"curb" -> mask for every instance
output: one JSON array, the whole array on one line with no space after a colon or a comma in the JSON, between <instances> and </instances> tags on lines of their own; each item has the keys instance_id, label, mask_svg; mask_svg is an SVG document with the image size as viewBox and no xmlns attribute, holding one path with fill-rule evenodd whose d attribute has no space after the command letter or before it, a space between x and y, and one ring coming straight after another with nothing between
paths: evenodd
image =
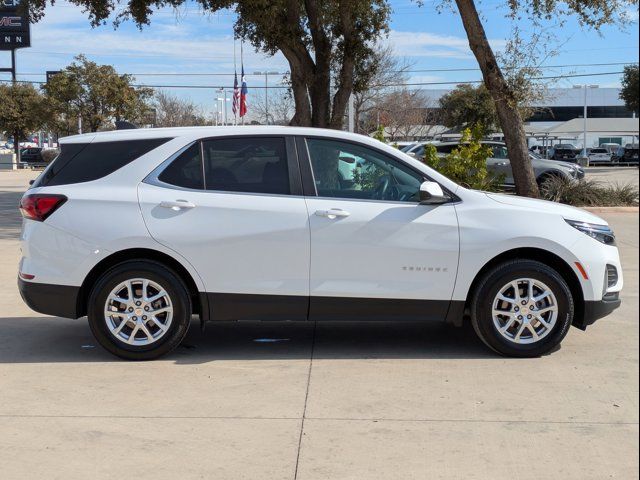
<instances>
[{"instance_id":1,"label":"curb","mask_svg":"<svg viewBox=\"0 0 640 480\"><path fill-rule=\"evenodd\" d=\"M583 209L588 211L592 213L604 213L602 214L611 213L623 213L638 214L640 211L640 207L628 207L620 206L618 207L580 207Z\"/></svg>"}]
</instances>

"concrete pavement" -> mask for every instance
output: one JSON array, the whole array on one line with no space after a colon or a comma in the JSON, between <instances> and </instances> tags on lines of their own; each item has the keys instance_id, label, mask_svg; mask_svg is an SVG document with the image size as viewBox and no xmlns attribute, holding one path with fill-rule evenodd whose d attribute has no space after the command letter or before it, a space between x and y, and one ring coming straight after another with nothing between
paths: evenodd
<instances>
[{"instance_id":1,"label":"concrete pavement","mask_svg":"<svg viewBox=\"0 0 640 480\"><path fill-rule=\"evenodd\" d=\"M621 186L629 184L635 185L637 188L640 184L639 177L639 171L638 167L600 166L595 167L590 167L586 168L586 178L595 180L607 184L616 184Z\"/></svg>"},{"instance_id":2,"label":"concrete pavement","mask_svg":"<svg viewBox=\"0 0 640 480\"><path fill-rule=\"evenodd\" d=\"M606 214L618 235L626 279L622 309L583 332L572 328L559 351L540 359L516 360L496 357L477 340L472 329L433 324L330 323L324 324L242 322L208 326L203 335L195 322L183 346L169 356L156 362L132 363L117 360L95 344L85 320L58 319L31 312L20 300L15 283L20 221L15 206L29 174L0 172L0 283L6 287L0 291L0 476L7 479L55 478L368 479L567 479L638 478L638 214Z\"/></svg>"}]
</instances>

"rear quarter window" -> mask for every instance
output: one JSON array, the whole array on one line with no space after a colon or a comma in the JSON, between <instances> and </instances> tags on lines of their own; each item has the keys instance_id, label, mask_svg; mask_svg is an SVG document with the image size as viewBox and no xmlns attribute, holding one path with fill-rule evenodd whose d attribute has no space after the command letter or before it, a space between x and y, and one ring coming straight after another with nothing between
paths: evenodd
<instances>
[{"instance_id":1,"label":"rear quarter window","mask_svg":"<svg viewBox=\"0 0 640 480\"><path fill-rule=\"evenodd\" d=\"M32 186L36 187L52 186L88 182L102 178L112 173L152 150L169 141L172 138L156 138L152 139L128 140L123 141L62 144L60 153Z\"/></svg>"}]
</instances>

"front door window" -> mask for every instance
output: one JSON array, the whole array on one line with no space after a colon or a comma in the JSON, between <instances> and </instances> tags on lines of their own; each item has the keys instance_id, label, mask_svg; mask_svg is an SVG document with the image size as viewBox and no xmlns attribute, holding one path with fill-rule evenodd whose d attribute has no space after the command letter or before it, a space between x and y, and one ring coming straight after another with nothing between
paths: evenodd
<instances>
[{"instance_id":1,"label":"front door window","mask_svg":"<svg viewBox=\"0 0 640 480\"><path fill-rule=\"evenodd\" d=\"M309 138L307 142L318 197L411 202L419 202L419 188L424 179L422 175L414 171L400 162L376 150L347 142L324 139Z\"/></svg>"}]
</instances>

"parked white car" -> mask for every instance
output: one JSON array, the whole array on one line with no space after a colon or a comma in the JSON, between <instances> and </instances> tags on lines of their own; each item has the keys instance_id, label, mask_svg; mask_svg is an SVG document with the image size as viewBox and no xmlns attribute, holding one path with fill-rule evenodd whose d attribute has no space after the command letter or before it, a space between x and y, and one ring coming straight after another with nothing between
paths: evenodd
<instances>
[{"instance_id":1,"label":"parked white car","mask_svg":"<svg viewBox=\"0 0 640 480\"><path fill-rule=\"evenodd\" d=\"M23 196L20 207L24 217L18 282L24 301L37 312L71 318L86 316L98 343L114 354L127 359L152 359L173 350L185 336L193 313L205 321L254 320L421 320L446 321L460 326L467 315L481 339L497 353L526 358L550 352L560 343L572 325L582 329L619 307L623 278L615 237L605 221L585 211L554 203L464 189L404 153L367 137L331 130L283 127L207 127L133 130L85 134L61 139L61 153Z\"/></svg>"},{"instance_id":2,"label":"parked white car","mask_svg":"<svg viewBox=\"0 0 640 480\"><path fill-rule=\"evenodd\" d=\"M612 154L605 148L591 148L588 153L589 164L593 164L612 163Z\"/></svg>"}]
</instances>

